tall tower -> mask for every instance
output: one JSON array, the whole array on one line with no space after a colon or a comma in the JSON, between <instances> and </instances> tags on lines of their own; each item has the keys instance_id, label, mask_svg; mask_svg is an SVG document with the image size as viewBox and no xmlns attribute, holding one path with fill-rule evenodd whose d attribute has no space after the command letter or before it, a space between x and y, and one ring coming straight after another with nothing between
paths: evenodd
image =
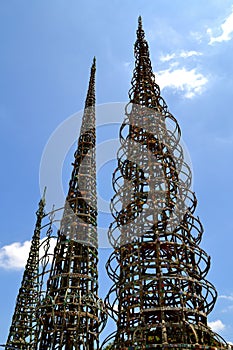
<instances>
[{"instance_id":1,"label":"tall tower","mask_svg":"<svg viewBox=\"0 0 233 350\"><path fill-rule=\"evenodd\" d=\"M95 146L96 142L95 123L95 72L96 68L94 59L92 67L80 134L74 160L72 173L62 219L53 258L50 275L47 282L47 294L40 307L40 314L42 322L40 332L38 350L49 350L61 349L70 350L93 350L99 349L99 331L105 320L105 314L103 310L103 304L98 297L98 278L97 265L98 261L97 222L96 175Z\"/></svg>"},{"instance_id":2,"label":"tall tower","mask_svg":"<svg viewBox=\"0 0 233 350\"><path fill-rule=\"evenodd\" d=\"M32 239L28 258L24 272L22 282L20 287L12 320L6 345L6 349L17 349L32 350L36 349L37 337L37 320L35 311L39 298L39 282L38 278L39 262L39 256L40 236L42 221L45 214L44 212L45 202L45 194L39 203L39 207L36 213L37 217L34 233Z\"/></svg>"},{"instance_id":3,"label":"tall tower","mask_svg":"<svg viewBox=\"0 0 233 350\"><path fill-rule=\"evenodd\" d=\"M212 345L218 348L226 348L226 343L207 326L207 316L213 308L218 294L212 284L205 279L210 267L210 257L199 247L202 237L203 229L198 217L194 216L197 200L190 188L191 182L191 172L189 166L185 163L182 148L180 144L180 128L175 118L171 115L156 83L151 64L148 46L142 26L141 18L139 18L136 41L134 51L136 60L129 97L130 101L125 110L125 119L120 130L121 147L118 152L118 166L113 175L113 187L115 191L111 204L112 213L114 220L109 229L109 238L114 250L107 264L107 271L114 283L105 301L117 324L117 332L106 340L115 339L111 349L121 350L126 349L166 349L193 348L210 349Z\"/></svg>"}]
</instances>

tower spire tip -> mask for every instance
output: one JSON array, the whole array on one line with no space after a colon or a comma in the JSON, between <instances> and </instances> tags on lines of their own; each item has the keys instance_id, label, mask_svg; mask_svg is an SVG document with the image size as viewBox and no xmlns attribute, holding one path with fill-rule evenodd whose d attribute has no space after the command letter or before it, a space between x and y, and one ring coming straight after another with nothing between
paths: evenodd
<instances>
[{"instance_id":1,"label":"tower spire tip","mask_svg":"<svg viewBox=\"0 0 233 350\"><path fill-rule=\"evenodd\" d=\"M44 189L42 199L45 200L46 193L47 189L47 186L45 186Z\"/></svg>"},{"instance_id":2,"label":"tower spire tip","mask_svg":"<svg viewBox=\"0 0 233 350\"><path fill-rule=\"evenodd\" d=\"M140 15L138 18L138 24L137 35L138 39L141 38L139 39L143 39L145 35L144 32L142 24L142 18Z\"/></svg>"},{"instance_id":3,"label":"tower spire tip","mask_svg":"<svg viewBox=\"0 0 233 350\"><path fill-rule=\"evenodd\" d=\"M140 32L143 28L142 27L142 19L141 14L138 18L138 29Z\"/></svg>"}]
</instances>

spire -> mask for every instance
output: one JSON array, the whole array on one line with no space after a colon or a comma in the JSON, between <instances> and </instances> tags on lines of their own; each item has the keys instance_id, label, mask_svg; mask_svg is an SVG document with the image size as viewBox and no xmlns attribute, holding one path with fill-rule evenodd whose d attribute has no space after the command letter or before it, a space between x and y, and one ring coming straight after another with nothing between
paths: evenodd
<instances>
[{"instance_id":1,"label":"spire","mask_svg":"<svg viewBox=\"0 0 233 350\"><path fill-rule=\"evenodd\" d=\"M23 277L17 298L15 309L11 324L7 342L6 349L23 349L27 350L32 349L36 349L37 325L37 321L35 311L39 298L38 292L39 284L38 280L39 258L40 234L41 230L42 220L45 214L44 212L45 202L45 191L39 203L39 207L36 213L37 218L28 258L24 272Z\"/></svg>"},{"instance_id":2,"label":"spire","mask_svg":"<svg viewBox=\"0 0 233 350\"><path fill-rule=\"evenodd\" d=\"M150 56L148 43L145 38L145 33L143 29L141 15L138 19L137 38L134 46L135 66L133 73L133 77L131 81L132 86L129 92L129 99L131 104L135 105L139 105L143 106L147 108L152 108L165 116L169 114L172 117L168 110L166 103L160 94L160 89L159 85L155 81L155 76L153 72Z\"/></svg>"},{"instance_id":3,"label":"spire","mask_svg":"<svg viewBox=\"0 0 233 350\"><path fill-rule=\"evenodd\" d=\"M143 29L142 21L142 17L140 15L138 18L138 23L137 36L137 40L142 43L144 40L145 42L145 33ZM147 53L149 57L149 52L147 49L148 52ZM148 44L147 47L148 49Z\"/></svg>"},{"instance_id":4,"label":"spire","mask_svg":"<svg viewBox=\"0 0 233 350\"><path fill-rule=\"evenodd\" d=\"M87 95L85 103L85 108L87 108L95 105L95 82L96 64L96 59L94 56L91 70L89 83Z\"/></svg>"},{"instance_id":5,"label":"spire","mask_svg":"<svg viewBox=\"0 0 233 350\"><path fill-rule=\"evenodd\" d=\"M95 148L96 142L95 119L95 83L96 61L95 57L94 57L91 69L89 82L85 105L80 132L77 149L74 155L75 159L73 165L73 169L68 191L63 219L61 225L61 231L64 224L67 228L66 221L67 213L70 217L70 211L72 211L73 220L77 220L77 216L82 222L86 222L86 233L84 233L82 224L82 236L79 231L79 241L83 239L83 243L97 246L97 234L96 230L97 222L97 205L96 182L96 165ZM87 229L91 222L92 227Z\"/></svg>"},{"instance_id":6,"label":"spire","mask_svg":"<svg viewBox=\"0 0 233 350\"><path fill-rule=\"evenodd\" d=\"M138 29L142 30L142 19L141 14L138 18Z\"/></svg>"},{"instance_id":7,"label":"spire","mask_svg":"<svg viewBox=\"0 0 233 350\"><path fill-rule=\"evenodd\" d=\"M132 81L131 80L132 87L129 93L130 102L135 104L142 105L146 107L158 108L159 104L160 96L160 91L159 86L155 83L155 79L151 63L148 45L147 41L145 39L145 35L142 24L142 19L139 15L138 21L137 38L134 46L135 64Z\"/></svg>"},{"instance_id":8,"label":"spire","mask_svg":"<svg viewBox=\"0 0 233 350\"><path fill-rule=\"evenodd\" d=\"M46 296L41 309L41 317L42 321L39 339L39 350L63 349L70 350L78 349L83 350L99 350L99 333L104 322L105 318L102 301L98 298L98 278L97 265L98 261L97 238L97 210L96 187L96 171L95 148L96 141L95 130L95 58L94 58L91 71L81 128L70 181L62 218L50 274L48 279Z\"/></svg>"},{"instance_id":9,"label":"spire","mask_svg":"<svg viewBox=\"0 0 233 350\"><path fill-rule=\"evenodd\" d=\"M194 216L197 200L190 188L192 175L190 169L184 160L183 150L179 142L180 136L180 129L176 120L168 111L165 103L160 94L160 89L154 81L148 46L142 26L141 18L139 18L135 49L135 68L133 73L132 88L129 94L130 100L129 105L133 105L130 111L126 107L126 116L121 128L117 167L113 175L113 186L115 193L111 201L111 209L114 220L109 229L109 238L114 250L107 263L107 272L114 283L105 300L118 327L110 350L137 349L173 349L188 348L193 349L203 345L206 350L213 346L226 350L226 343L207 326L207 316L213 308L217 297L215 288L205 279L210 267L210 258L199 246L202 237L203 229L198 217Z\"/></svg>"}]
</instances>

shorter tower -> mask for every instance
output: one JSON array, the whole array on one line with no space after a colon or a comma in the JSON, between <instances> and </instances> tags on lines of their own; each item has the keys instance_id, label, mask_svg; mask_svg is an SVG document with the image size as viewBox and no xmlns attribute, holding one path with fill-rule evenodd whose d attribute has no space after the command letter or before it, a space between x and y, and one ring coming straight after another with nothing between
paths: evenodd
<instances>
[{"instance_id":1,"label":"shorter tower","mask_svg":"<svg viewBox=\"0 0 233 350\"><path fill-rule=\"evenodd\" d=\"M39 282L38 278L39 270L39 256L40 236L42 221L45 214L44 212L45 202L45 193L39 203L39 207L36 213L37 217L34 233L32 239L28 258L23 276L22 282L20 287L12 320L7 341L6 348L8 350L14 349L35 350L37 341L37 319L35 311L39 300Z\"/></svg>"},{"instance_id":2,"label":"shorter tower","mask_svg":"<svg viewBox=\"0 0 233 350\"><path fill-rule=\"evenodd\" d=\"M95 151L96 140L95 123L95 73L96 67L94 58L92 67L80 134L74 160L72 173L59 231L50 273L47 284L47 290L45 298L41 303L39 312L42 320L39 337L38 350L99 350L99 334L106 320L106 315L102 301L98 297L98 273L97 269L98 257L97 222L96 170Z\"/></svg>"}]
</instances>

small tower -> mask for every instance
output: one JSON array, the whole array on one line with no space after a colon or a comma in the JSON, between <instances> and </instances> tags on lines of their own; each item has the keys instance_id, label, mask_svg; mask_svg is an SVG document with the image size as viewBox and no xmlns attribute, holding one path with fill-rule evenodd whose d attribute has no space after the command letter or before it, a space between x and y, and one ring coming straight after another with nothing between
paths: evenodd
<instances>
[{"instance_id":1,"label":"small tower","mask_svg":"<svg viewBox=\"0 0 233 350\"><path fill-rule=\"evenodd\" d=\"M99 349L99 331L105 320L102 301L98 297L98 277L97 266L98 260L97 219L96 172L95 146L96 142L95 119L95 75L96 67L94 58L91 73L85 107L77 149L75 153L72 173L59 231L50 273L47 284L47 291L46 296L41 305L41 310L40 314L42 322L40 332L38 350L60 349L71 350L75 349L84 350L94 350Z\"/></svg>"},{"instance_id":2,"label":"small tower","mask_svg":"<svg viewBox=\"0 0 233 350\"><path fill-rule=\"evenodd\" d=\"M114 342L111 348L116 350L133 349L200 349L221 349L226 348L226 343L207 326L207 316L214 307L217 295L215 288L205 279L210 267L210 258L199 246L202 237L203 229L198 217L194 215L197 202L195 195L190 188L192 175L189 167L185 162L180 140L180 128L175 118L171 115L156 83L151 64L148 46L142 26L141 18L139 18L136 43L134 49L136 63L132 80L132 87L129 93L130 103L126 106L125 119L120 130L121 147L118 152L118 166L113 175L113 186L115 194L111 202L111 207L114 220L109 229L109 237L114 250L107 264L108 274L114 283L106 299L109 309L117 324L117 330L112 338Z\"/></svg>"},{"instance_id":3,"label":"small tower","mask_svg":"<svg viewBox=\"0 0 233 350\"><path fill-rule=\"evenodd\" d=\"M39 283L38 279L39 261L39 256L40 236L42 221L45 214L44 212L45 202L45 192L43 197L39 203L39 207L36 213L37 218L28 258L24 272L22 281L17 298L15 309L12 320L6 346L6 349L14 349L35 350L37 341L37 320L35 312L39 297Z\"/></svg>"}]
</instances>

